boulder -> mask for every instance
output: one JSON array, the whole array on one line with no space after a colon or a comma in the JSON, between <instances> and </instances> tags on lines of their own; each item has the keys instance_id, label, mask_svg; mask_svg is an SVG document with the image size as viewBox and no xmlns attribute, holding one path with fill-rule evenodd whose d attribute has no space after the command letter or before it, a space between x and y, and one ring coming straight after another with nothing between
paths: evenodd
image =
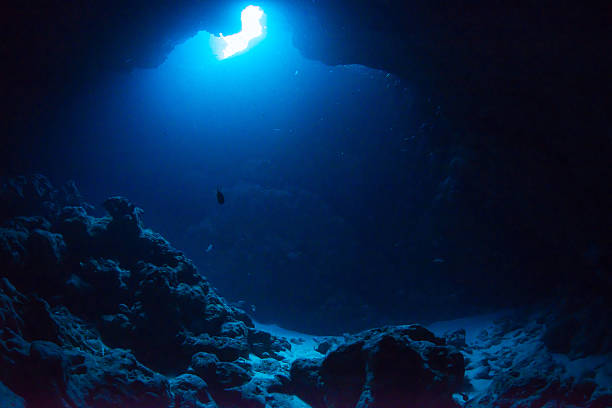
<instances>
[{"instance_id":1,"label":"boulder","mask_svg":"<svg viewBox=\"0 0 612 408\"><path fill-rule=\"evenodd\" d=\"M170 387L171 391L174 395L174 403L176 408L200 408L205 406L211 408L216 406L213 401L208 391L208 386L204 380L197 376L192 374L182 374L170 380Z\"/></svg>"},{"instance_id":2,"label":"boulder","mask_svg":"<svg viewBox=\"0 0 612 408\"><path fill-rule=\"evenodd\" d=\"M464 374L464 356L452 347L444 345L444 340L436 337L422 326L411 325L409 326L391 326L370 330L348 337L347 341L328 353L323 360L297 360L292 364L290 389L314 407L395 407L399 404L404 407L434 406L439 407L456 407L452 394L460 389Z\"/></svg>"}]
</instances>

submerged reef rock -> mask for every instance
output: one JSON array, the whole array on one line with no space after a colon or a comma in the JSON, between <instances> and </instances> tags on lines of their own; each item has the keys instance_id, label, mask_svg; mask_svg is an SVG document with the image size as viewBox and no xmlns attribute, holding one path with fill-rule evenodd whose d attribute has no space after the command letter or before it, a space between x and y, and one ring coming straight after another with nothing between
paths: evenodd
<instances>
[{"instance_id":1,"label":"submerged reef rock","mask_svg":"<svg viewBox=\"0 0 612 408\"><path fill-rule=\"evenodd\" d=\"M458 327L442 338L420 325L386 326L350 335L320 339L305 335L290 341L257 328L249 316L220 297L191 261L158 234L143 227L142 211L124 197L112 197L104 202L108 216L93 217L72 183L68 189L54 189L44 176L14 178L0 190L0 205L3 210L0 236L0 407L71 408L191 408L258 407L333 408L545 406L549 401L557 406L601 408L611 406L610 353L609 316L594 325L580 324L580 316L594 308L606 309L596 302L583 307L566 307L520 320L504 319L475 337ZM590 335L600 340L596 345Z\"/></svg>"},{"instance_id":2,"label":"submerged reef rock","mask_svg":"<svg viewBox=\"0 0 612 408\"><path fill-rule=\"evenodd\" d=\"M578 357L572 355L572 349L567 353L549 352L550 328L555 326L557 319L556 313L538 313L500 318L487 328L482 330L466 349L466 389L472 396L465 406L472 408L515 407L561 407L602 408L612 406L612 354L591 354ZM571 330L559 335L572 337ZM612 335L608 330L607 341Z\"/></svg>"},{"instance_id":3,"label":"submerged reef rock","mask_svg":"<svg viewBox=\"0 0 612 408\"><path fill-rule=\"evenodd\" d=\"M453 348L445 345L444 341L420 325L394 326L369 330L355 335L326 355L325 359L311 360L296 360L291 367L291 381L287 387L314 407L397 407L399 403L404 407L434 406L439 407L457 407L451 395L460 389L464 375L464 362L463 355Z\"/></svg>"}]
</instances>

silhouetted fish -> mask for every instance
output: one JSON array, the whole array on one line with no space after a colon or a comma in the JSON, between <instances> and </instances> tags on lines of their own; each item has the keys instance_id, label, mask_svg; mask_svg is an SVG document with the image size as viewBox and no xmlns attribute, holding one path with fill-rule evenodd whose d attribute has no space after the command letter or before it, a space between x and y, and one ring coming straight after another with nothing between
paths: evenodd
<instances>
[{"instance_id":1,"label":"silhouetted fish","mask_svg":"<svg viewBox=\"0 0 612 408\"><path fill-rule=\"evenodd\" d=\"M220 190L220 186L217 186L217 192L216 194L218 203L221 204L223 204L225 200L224 201L224 196Z\"/></svg>"}]
</instances>

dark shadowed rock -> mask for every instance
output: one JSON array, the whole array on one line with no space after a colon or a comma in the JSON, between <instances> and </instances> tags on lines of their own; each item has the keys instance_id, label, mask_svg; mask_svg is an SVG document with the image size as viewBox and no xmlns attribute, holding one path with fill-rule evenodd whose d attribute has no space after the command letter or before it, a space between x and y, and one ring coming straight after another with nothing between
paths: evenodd
<instances>
[{"instance_id":1,"label":"dark shadowed rock","mask_svg":"<svg viewBox=\"0 0 612 408\"><path fill-rule=\"evenodd\" d=\"M248 371L236 364L227 362L218 362L216 366L215 376L210 380L211 386L223 388L233 388L244 384L251 379L251 375Z\"/></svg>"},{"instance_id":2,"label":"dark shadowed rock","mask_svg":"<svg viewBox=\"0 0 612 408\"><path fill-rule=\"evenodd\" d=\"M239 338L245 338L248 336L249 332L248 328L244 323L240 321L236 322L229 321L224 323L221 327L220 333L219 334L226 337Z\"/></svg>"},{"instance_id":3,"label":"dark shadowed rock","mask_svg":"<svg viewBox=\"0 0 612 408\"><path fill-rule=\"evenodd\" d=\"M236 363L225 362L221 361L213 354L198 352L192 358L190 369L199 377L205 380L210 387L213 398L222 406L236 406L241 407L262 406L258 399L250 396L248 391L240 387L251 381L253 373L248 369Z\"/></svg>"},{"instance_id":4,"label":"dark shadowed rock","mask_svg":"<svg viewBox=\"0 0 612 408\"><path fill-rule=\"evenodd\" d=\"M0 280L0 327L11 330L11 332L24 338L30 340L45 340L58 342L59 330L58 325L51 315L51 311L47 302L36 296L27 297L20 293L5 277Z\"/></svg>"},{"instance_id":5,"label":"dark shadowed rock","mask_svg":"<svg viewBox=\"0 0 612 408\"><path fill-rule=\"evenodd\" d=\"M65 271L62 267L64 255L66 248L62 235L50 231L42 228L50 228L51 224L46 219L36 216L16 217L6 222L7 228L0 228L0 260L5 269L4 273L17 285L31 291L35 291L42 295L46 296L53 292L58 290L58 285L62 285Z\"/></svg>"},{"instance_id":6,"label":"dark shadowed rock","mask_svg":"<svg viewBox=\"0 0 612 408\"><path fill-rule=\"evenodd\" d=\"M208 386L204 380L198 376L190 374L183 374L170 380L170 388L174 396L174 401L176 408L192 408L203 407L205 403L207 407L213 407L217 405L213 402L208 390Z\"/></svg>"},{"instance_id":7,"label":"dark shadowed rock","mask_svg":"<svg viewBox=\"0 0 612 408\"><path fill-rule=\"evenodd\" d=\"M6 274L11 276L15 274L15 271L22 269L24 266L27 254L26 255L25 243L28 237L28 232L26 230L7 228L0 228L0 260L4 266Z\"/></svg>"},{"instance_id":8,"label":"dark shadowed rock","mask_svg":"<svg viewBox=\"0 0 612 408\"><path fill-rule=\"evenodd\" d=\"M281 389L285 389L287 393L295 394L303 400L307 402L315 408L325 407L323 390L321 380L319 373L323 359L316 360L310 359L297 359L291 364L290 375L290 381Z\"/></svg>"},{"instance_id":9,"label":"dark shadowed rock","mask_svg":"<svg viewBox=\"0 0 612 408\"><path fill-rule=\"evenodd\" d=\"M0 222L19 216L28 217L33 215L45 217L50 220L54 220L62 208L66 206L82 206L90 210L92 206L84 202L81 195L73 181L68 181L59 188L53 187L50 181L44 176L40 174L34 174L27 176L19 176L7 179L0 186Z\"/></svg>"},{"instance_id":10,"label":"dark shadowed rock","mask_svg":"<svg viewBox=\"0 0 612 408\"><path fill-rule=\"evenodd\" d=\"M446 344L453 346L459 349L463 349L467 346L465 336L466 338L466 333L465 329L461 329L445 334L444 337Z\"/></svg>"},{"instance_id":11,"label":"dark shadowed rock","mask_svg":"<svg viewBox=\"0 0 612 408\"><path fill-rule=\"evenodd\" d=\"M331 338L326 338L321 340L317 340L317 345L315 348L316 351L322 354L327 354L327 353L334 345L338 344L338 342L337 338L329 337Z\"/></svg>"},{"instance_id":12,"label":"dark shadowed rock","mask_svg":"<svg viewBox=\"0 0 612 408\"><path fill-rule=\"evenodd\" d=\"M81 206L67 206L62 209L54 226L55 230L62 234L67 245L70 250L70 254L75 258L81 259L88 256L97 257L103 252L99 248L103 241L102 238L107 226L110 221L110 217L96 218L88 215L85 208Z\"/></svg>"},{"instance_id":13,"label":"dark shadowed rock","mask_svg":"<svg viewBox=\"0 0 612 408\"><path fill-rule=\"evenodd\" d=\"M366 382L366 355L363 351L364 342L358 341L341 345L333 352L326 356L319 372L325 391L325 399L330 403L336 406L343 407L355 406L360 397Z\"/></svg>"},{"instance_id":14,"label":"dark shadowed rock","mask_svg":"<svg viewBox=\"0 0 612 408\"><path fill-rule=\"evenodd\" d=\"M124 233L129 237L139 235L143 228L141 217L143 210L130 202L127 198L116 196L115 197L111 197L104 201L103 206L112 218L112 220L108 227L109 231L118 235Z\"/></svg>"},{"instance_id":15,"label":"dark shadowed rock","mask_svg":"<svg viewBox=\"0 0 612 408\"><path fill-rule=\"evenodd\" d=\"M445 346L443 341L421 326L413 325L409 326L384 327L367 331L349 337L346 342L328 353L322 361L296 360L292 365L290 386L297 395L315 407L325 407L325 403L335 407L418 407L423 406L456 407L451 395L462 386L464 367L463 356L452 348Z\"/></svg>"},{"instance_id":16,"label":"dark shadowed rock","mask_svg":"<svg viewBox=\"0 0 612 408\"><path fill-rule=\"evenodd\" d=\"M189 335L185 335L181 344L181 348L191 355L201 352L213 354L217 356L220 361L232 362L241 357L248 357L249 350L249 346L245 339L236 339L228 337L213 337L204 333L197 336Z\"/></svg>"},{"instance_id":17,"label":"dark shadowed rock","mask_svg":"<svg viewBox=\"0 0 612 408\"><path fill-rule=\"evenodd\" d=\"M61 400L66 392L67 382L67 368L68 364L67 357L62 349L57 344L45 341L35 341L30 344L28 367L33 382L37 384L36 396L31 394L29 400L35 398L41 405L46 400Z\"/></svg>"},{"instance_id":18,"label":"dark shadowed rock","mask_svg":"<svg viewBox=\"0 0 612 408\"><path fill-rule=\"evenodd\" d=\"M54 318L50 307L46 301L36 296L31 296L25 300L21 306L21 310L20 315L24 322L22 334L26 339L35 340L46 340L58 343L60 342L59 335L60 333L59 326Z\"/></svg>"},{"instance_id":19,"label":"dark shadowed rock","mask_svg":"<svg viewBox=\"0 0 612 408\"><path fill-rule=\"evenodd\" d=\"M109 259L88 259L87 261L81 262L74 272L66 281L66 291L68 295L65 303L76 313L92 317L117 311L117 304L126 303L130 297L128 284L131 272L120 267L117 262Z\"/></svg>"},{"instance_id":20,"label":"dark shadowed rock","mask_svg":"<svg viewBox=\"0 0 612 408\"><path fill-rule=\"evenodd\" d=\"M567 302L554 312L548 322L547 328L543 335L543 341L550 351L567 354L573 359L595 354L604 354L612 352L612 315L605 300L601 298L576 299L572 302Z\"/></svg>"},{"instance_id":21,"label":"dark shadowed rock","mask_svg":"<svg viewBox=\"0 0 612 408\"><path fill-rule=\"evenodd\" d=\"M279 359L283 359L276 353L285 350L291 350L291 344L285 339L274 336L267 332L251 328L248 330L248 341L253 353L261 357L271 357Z\"/></svg>"},{"instance_id":22,"label":"dark shadowed rock","mask_svg":"<svg viewBox=\"0 0 612 408\"><path fill-rule=\"evenodd\" d=\"M252 375L249 362L236 360L253 352L264 354L283 349L284 341L263 332L252 332L253 323L246 313L229 305L213 291L192 263L158 234L143 228L140 210L125 198L113 197L104 204L110 216L99 218L88 215L75 190L68 185L66 192L73 198L56 199L54 190L41 179L30 195L40 203L30 207L38 212L43 207L54 211L48 214L52 221L35 214L9 218L0 231L0 259L7 268L0 270L0 381L32 408L73 406L98 408L123 406L130 407L215 407L202 378L209 378L223 401L242 406L262 406L260 399L235 388L248 384ZM190 361L202 377L186 374L174 378L172 382L143 364L168 374L185 372ZM203 352L211 352L214 357L207 373ZM15 200L21 200L24 193L17 189ZM45 299L53 300L51 307Z\"/></svg>"},{"instance_id":23,"label":"dark shadowed rock","mask_svg":"<svg viewBox=\"0 0 612 408\"><path fill-rule=\"evenodd\" d=\"M9 179L0 188L0 214L7 218L19 215L26 215L39 214L47 216L53 212L54 208L54 190L49 181L46 177L37 174L32 176L21 176Z\"/></svg>"},{"instance_id":24,"label":"dark shadowed rock","mask_svg":"<svg viewBox=\"0 0 612 408\"><path fill-rule=\"evenodd\" d=\"M47 230L36 228L31 233L26 244L31 252L32 257L42 264L48 265L50 266L58 264L62 259L62 255L66 248L63 238L60 234L53 233Z\"/></svg>"},{"instance_id":25,"label":"dark shadowed rock","mask_svg":"<svg viewBox=\"0 0 612 408\"><path fill-rule=\"evenodd\" d=\"M470 346L479 351L472 353L474 359L471 363L469 378L489 380L491 385L477 394L465 406L484 408L521 406L525 405L543 407L553 406L566 407L604 407L606 399L610 400L611 393L610 386L596 379L612 369L609 354L595 354L583 359L572 360L569 356L558 353L552 354L545 343L552 324L559 316L549 310L543 313L508 316L497 321Z\"/></svg>"},{"instance_id":26,"label":"dark shadowed rock","mask_svg":"<svg viewBox=\"0 0 612 408\"><path fill-rule=\"evenodd\" d=\"M215 355L210 353L202 352L198 352L192 356L190 369L191 368L195 374L204 379L208 378L212 378L215 374L216 370L216 365L220 362L219 358Z\"/></svg>"},{"instance_id":27,"label":"dark shadowed rock","mask_svg":"<svg viewBox=\"0 0 612 408\"><path fill-rule=\"evenodd\" d=\"M101 355L91 356L73 355L72 361L76 371L82 374L70 378L75 393L73 397L79 406L105 407L127 406L160 408L169 406L171 399L169 382L165 377L148 369L138 362L134 356L125 350L115 349Z\"/></svg>"}]
</instances>

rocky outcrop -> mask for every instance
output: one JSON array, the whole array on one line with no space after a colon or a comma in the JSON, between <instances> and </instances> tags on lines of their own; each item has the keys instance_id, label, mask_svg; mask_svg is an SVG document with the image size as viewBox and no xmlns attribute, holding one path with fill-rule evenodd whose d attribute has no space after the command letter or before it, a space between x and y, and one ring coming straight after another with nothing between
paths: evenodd
<instances>
[{"instance_id":1,"label":"rocky outcrop","mask_svg":"<svg viewBox=\"0 0 612 408\"><path fill-rule=\"evenodd\" d=\"M246 313L227 304L198 272L193 264L158 234L143 228L140 209L123 197L112 197L103 203L109 216L98 218L88 215L86 205L78 201L70 201L62 191L54 189L43 176L13 180L4 188L2 205L20 214L6 219L0 232L2 271L0 302L2 367L0 381L33 407L72 404L79 406L166 406L182 392L187 400L208 401L202 384L191 377L179 377L171 385L165 375L185 374L195 354L207 352L219 359L218 376L207 378L218 389L228 388L250 381L251 374L230 362L251 355L278 357L277 352L290 348L289 343L255 329ZM34 387L29 381L36 378Z\"/></svg>"},{"instance_id":2,"label":"rocky outcrop","mask_svg":"<svg viewBox=\"0 0 612 408\"><path fill-rule=\"evenodd\" d=\"M539 312L514 316L510 316L500 319L490 327L481 331L472 343L467 345L464 352L467 362L465 391L470 393L470 398L465 407L491 408L495 407L548 406L602 408L612 404L612 366L609 352L575 355L549 350L550 327L556 324L555 314ZM572 333L568 331L557 335L571 337ZM588 327L590 323L584 320L584 327Z\"/></svg>"},{"instance_id":3,"label":"rocky outcrop","mask_svg":"<svg viewBox=\"0 0 612 408\"><path fill-rule=\"evenodd\" d=\"M107 217L92 217L83 202L68 199L62 190L54 189L43 176L13 180L0 194L4 208L13 208L12 217L4 217L0 234L0 407L59 408L70 406L89 408L127 407L132 408L257 408L272 407L311 408L484 407L552 406L602 408L612 404L609 321L604 304L597 300L542 307L543 311L503 318L476 335L458 327L439 338L421 325L387 326L340 337L313 338L308 336L287 340L256 328L247 313L226 303L198 272L192 262L159 235L143 227L140 209L123 197L112 197L105 202ZM10 206L6 198L22 200L20 206ZM7 188L30 193L6 194Z\"/></svg>"},{"instance_id":4,"label":"rocky outcrop","mask_svg":"<svg viewBox=\"0 0 612 408\"><path fill-rule=\"evenodd\" d=\"M550 352L567 354L571 358L576 359L595 354L607 354L612 353L612 318L605 300L599 297L588 299L581 298L568 300L553 311L543 334L543 341Z\"/></svg>"},{"instance_id":5,"label":"rocky outcrop","mask_svg":"<svg viewBox=\"0 0 612 408\"><path fill-rule=\"evenodd\" d=\"M385 407L401 401L420 401L452 406L451 394L460 386L463 375L463 356L421 326L384 327L340 339L329 338L315 348L328 353L320 360L293 360L289 341L256 328L247 313L226 303L198 272L193 263L158 234L143 227L141 210L124 197L111 197L103 203L108 215L96 218L88 213L89 208L71 188L74 199L66 198L66 192L55 188L42 176L13 180L1 190L5 208L11 208L0 230L0 369L0 401L2 406L52 407L223 407L306 406L298 397L317 407Z\"/></svg>"},{"instance_id":6,"label":"rocky outcrop","mask_svg":"<svg viewBox=\"0 0 612 408\"><path fill-rule=\"evenodd\" d=\"M463 355L453 348L449 348L442 339L435 337L430 331L419 325L387 327L369 330L355 335L327 354L322 360L297 360L292 364L288 388L314 407L357 407L361 408L376 407L396 407L400 404L406 407L432 406L441 407L458 407L451 395L461 389L464 375L464 366Z\"/></svg>"},{"instance_id":7,"label":"rocky outcrop","mask_svg":"<svg viewBox=\"0 0 612 408\"><path fill-rule=\"evenodd\" d=\"M99 406L139 406L166 407L170 400L168 381L164 376L142 365L130 351L118 348L108 348L100 339L96 331L63 307L52 308L47 302L34 295L27 296L19 292L5 277L0 282L1 315L0 344L0 381L21 399L26 401L28 407Z\"/></svg>"}]
</instances>

